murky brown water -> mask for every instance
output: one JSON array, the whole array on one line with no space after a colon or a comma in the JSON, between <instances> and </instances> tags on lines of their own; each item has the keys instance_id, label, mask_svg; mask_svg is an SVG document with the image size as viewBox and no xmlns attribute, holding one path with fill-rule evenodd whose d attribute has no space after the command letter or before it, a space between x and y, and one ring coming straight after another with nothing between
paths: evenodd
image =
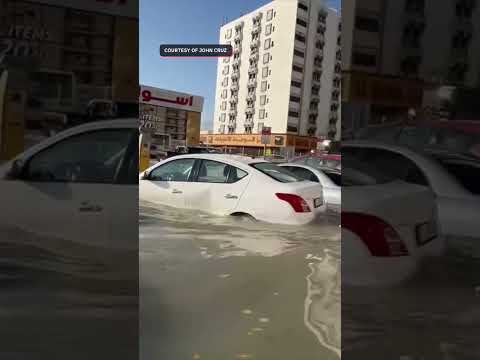
<instances>
[{"instance_id":1,"label":"murky brown water","mask_svg":"<svg viewBox=\"0 0 480 360\"><path fill-rule=\"evenodd\" d=\"M282 226L262 223L240 222L232 218L221 218L199 213L152 207L142 203L140 217L140 341L141 359L207 359L211 360L240 359L293 359L300 360L319 359L326 360L339 358L340 340L340 248L338 219L322 219L318 223L302 227Z\"/></svg>"}]
</instances>

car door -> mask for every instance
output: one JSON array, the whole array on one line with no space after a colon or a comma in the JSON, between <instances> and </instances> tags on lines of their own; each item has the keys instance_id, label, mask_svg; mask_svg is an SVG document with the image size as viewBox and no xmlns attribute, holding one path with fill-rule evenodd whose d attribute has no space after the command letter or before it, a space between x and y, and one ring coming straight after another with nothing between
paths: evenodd
<instances>
[{"instance_id":1,"label":"car door","mask_svg":"<svg viewBox=\"0 0 480 360\"><path fill-rule=\"evenodd\" d=\"M191 189L191 184L190 180L193 170L195 162L195 158L179 158L163 163L150 171L145 179L140 180L139 188L140 200L146 201L179 208L184 208L186 205L185 200L185 196Z\"/></svg>"},{"instance_id":2,"label":"car door","mask_svg":"<svg viewBox=\"0 0 480 360\"><path fill-rule=\"evenodd\" d=\"M135 136L135 130L127 128L109 128L90 130L72 135L37 151L24 160L25 164L18 178L7 180L2 185L4 193L2 197L7 210L2 217L2 224L22 224L22 230L44 239L46 247L49 240L53 242L57 239L93 246L109 246L109 237L108 210L116 200L112 198L110 190L114 184L124 160L126 150ZM18 202L19 194L28 201Z\"/></svg>"},{"instance_id":3,"label":"car door","mask_svg":"<svg viewBox=\"0 0 480 360\"><path fill-rule=\"evenodd\" d=\"M245 171L236 167L222 162L210 160L199 160L197 166L197 172L193 180L191 190L186 197L186 203L188 208L208 211L215 214L224 215L232 213L238 204L240 199L248 184L249 180L249 174Z\"/></svg>"}]
</instances>

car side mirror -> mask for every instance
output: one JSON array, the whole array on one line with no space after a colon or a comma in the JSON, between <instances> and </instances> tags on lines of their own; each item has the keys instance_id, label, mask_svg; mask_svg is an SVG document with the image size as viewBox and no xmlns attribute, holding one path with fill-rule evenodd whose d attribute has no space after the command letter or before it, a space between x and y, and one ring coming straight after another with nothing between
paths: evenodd
<instances>
[{"instance_id":1,"label":"car side mirror","mask_svg":"<svg viewBox=\"0 0 480 360\"><path fill-rule=\"evenodd\" d=\"M142 174L144 175L140 178L143 180L148 180L149 178L149 174L150 176L149 172L146 171Z\"/></svg>"},{"instance_id":2,"label":"car side mirror","mask_svg":"<svg viewBox=\"0 0 480 360\"><path fill-rule=\"evenodd\" d=\"M24 162L23 160L19 159L18 159L14 161L10 170L7 175L9 179L19 179L22 177L25 163Z\"/></svg>"}]
</instances>

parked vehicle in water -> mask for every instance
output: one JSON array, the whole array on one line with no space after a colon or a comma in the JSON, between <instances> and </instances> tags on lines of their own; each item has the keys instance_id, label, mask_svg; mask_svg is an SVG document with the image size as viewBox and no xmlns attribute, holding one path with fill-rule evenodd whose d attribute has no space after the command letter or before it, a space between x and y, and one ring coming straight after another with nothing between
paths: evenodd
<instances>
[{"instance_id":1,"label":"parked vehicle in water","mask_svg":"<svg viewBox=\"0 0 480 360\"><path fill-rule=\"evenodd\" d=\"M322 185L323 195L326 205L327 212L330 211L337 213L341 211L341 171L330 169L323 169L301 164L291 163L287 163L279 165L287 169L296 175L306 180L316 182Z\"/></svg>"},{"instance_id":2,"label":"parked vehicle in water","mask_svg":"<svg viewBox=\"0 0 480 360\"><path fill-rule=\"evenodd\" d=\"M415 273L424 258L442 254L445 243L439 233L436 207L434 193L425 186L407 183L385 174L370 165L355 158L344 157L345 165L342 175L342 241L342 284L358 286L376 286L391 285L405 280Z\"/></svg>"},{"instance_id":3,"label":"parked vehicle in water","mask_svg":"<svg viewBox=\"0 0 480 360\"><path fill-rule=\"evenodd\" d=\"M169 158L154 165L140 174L139 196L140 200L174 207L201 210L219 215L230 215L246 217L268 222L288 224L306 224L315 220L318 215L325 211L325 206L321 184L304 180L280 166L262 160L236 155L210 154L187 154Z\"/></svg>"},{"instance_id":4,"label":"parked vehicle in water","mask_svg":"<svg viewBox=\"0 0 480 360\"><path fill-rule=\"evenodd\" d=\"M480 256L480 248L478 228L480 220L480 161L473 157L469 157L461 154L447 154L443 152L433 153L420 153L404 147L380 143L360 141L345 142L342 146L343 159L350 158L365 162L371 161L385 173L395 178L414 184L429 187L435 195L441 233L453 248L464 251L471 256ZM420 205L420 201L416 200L415 204Z\"/></svg>"}]
</instances>

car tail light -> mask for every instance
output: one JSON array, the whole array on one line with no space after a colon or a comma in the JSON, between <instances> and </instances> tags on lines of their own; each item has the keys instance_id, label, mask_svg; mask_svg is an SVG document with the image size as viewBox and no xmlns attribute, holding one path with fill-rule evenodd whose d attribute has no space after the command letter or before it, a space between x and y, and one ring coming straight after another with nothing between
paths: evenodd
<instances>
[{"instance_id":1,"label":"car tail light","mask_svg":"<svg viewBox=\"0 0 480 360\"><path fill-rule=\"evenodd\" d=\"M281 200L285 201L291 205L295 212L300 213L312 212L311 211L311 210L307 203L303 198L299 196L294 194L276 193L276 196Z\"/></svg>"},{"instance_id":2,"label":"car tail light","mask_svg":"<svg viewBox=\"0 0 480 360\"><path fill-rule=\"evenodd\" d=\"M390 225L381 219L375 216L360 213L342 212L341 217L342 228L348 229L360 237L367 247L372 255L376 257L387 257L406 256L409 254L405 244L395 229Z\"/></svg>"}]
</instances>

